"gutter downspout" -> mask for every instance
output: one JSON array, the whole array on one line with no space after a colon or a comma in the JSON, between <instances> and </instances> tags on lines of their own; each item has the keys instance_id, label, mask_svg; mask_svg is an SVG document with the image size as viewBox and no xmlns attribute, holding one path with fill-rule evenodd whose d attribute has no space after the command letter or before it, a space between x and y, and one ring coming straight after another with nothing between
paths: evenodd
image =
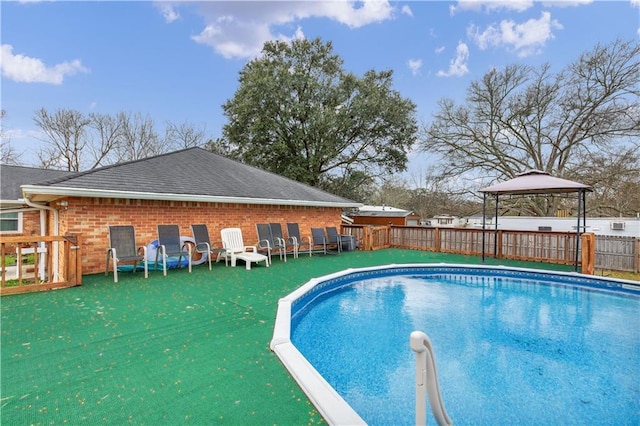
<instances>
[{"instance_id":1,"label":"gutter downspout","mask_svg":"<svg viewBox=\"0 0 640 426\"><path fill-rule=\"evenodd\" d=\"M26 205L33 207L41 211L41 236L46 236L46 221L42 213L46 210L53 212L54 218L53 222L54 224L53 236L59 236L59 214L58 210L50 206L45 205L32 202L32 201L25 197L24 201ZM53 282L59 282L59 243L55 240L53 248Z\"/></svg>"}]
</instances>

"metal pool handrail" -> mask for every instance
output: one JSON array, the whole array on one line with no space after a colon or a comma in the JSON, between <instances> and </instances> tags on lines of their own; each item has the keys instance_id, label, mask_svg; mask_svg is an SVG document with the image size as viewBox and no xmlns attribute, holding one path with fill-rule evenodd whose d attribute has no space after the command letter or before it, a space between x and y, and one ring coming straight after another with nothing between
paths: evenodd
<instances>
[{"instance_id":1,"label":"metal pool handrail","mask_svg":"<svg viewBox=\"0 0 640 426\"><path fill-rule=\"evenodd\" d=\"M453 424L447 413L443 403L438 380L434 354L432 345L428 336L424 333L420 331L413 331L410 336L410 344L411 348L416 354L416 408L415 425L426 425L426 399L428 395L432 411L439 425L451 425Z\"/></svg>"}]
</instances>

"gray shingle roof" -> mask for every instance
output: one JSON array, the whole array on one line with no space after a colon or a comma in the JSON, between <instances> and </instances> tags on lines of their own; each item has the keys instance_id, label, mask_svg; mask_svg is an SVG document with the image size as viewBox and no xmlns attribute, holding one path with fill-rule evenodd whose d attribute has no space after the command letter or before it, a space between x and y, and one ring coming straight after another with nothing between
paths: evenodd
<instances>
[{"instance_id":1,"label":"gray shingle roof","mask_svg":"<svg viewBox=\"0 0 640 426\"><path fill-rule=\"evenodd\" d=\"M0 200L8 201L22 199L22 193L20 186L26 184L35 184L66 176L73 174L72 172L56 170L43 169L19 166L7 165L0 165Z\"/></svg>"},{"instance_id":2,"label":"gray shingle roof","mask_svg":"<svg viewBox=\"0 0 640 426\"><path fill-rule=\"evenodd\" d=\"M106 196L116 198L174 199L217 202L256 202L265 203L269 200L281 205L332 205L344 207L357 206L361 204L328 193L315 188L254 167L221 156L201 148L191 148L140 160L112 165L75 174L46 182L25 190L30 193L51 193L74 196Z\"/></svg>"}]
</instances>

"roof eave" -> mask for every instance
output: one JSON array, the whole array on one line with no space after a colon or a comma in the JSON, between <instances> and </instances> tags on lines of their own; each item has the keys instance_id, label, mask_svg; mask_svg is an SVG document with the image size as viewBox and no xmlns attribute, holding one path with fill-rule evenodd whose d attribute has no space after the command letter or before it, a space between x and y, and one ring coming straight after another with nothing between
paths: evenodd
<instances>
[{"instance_id":1,"label":"roof eave","mask_svg":"<svg viewBox=\"0 0 640 426\"><path fill-rule=\"evenodd\" d=\"M105 198L126 199L159 200L164 201L181 201L215 203L240 204L277 205L290 206L327 207L345 208L360 207L361 203L349 202L309 201L305 200L276 199L198 195L166 193L86 189L30 185L23 185L21 188L25 197L35 201L51 201L63 197Z\"/></svg>"}]
</instances>

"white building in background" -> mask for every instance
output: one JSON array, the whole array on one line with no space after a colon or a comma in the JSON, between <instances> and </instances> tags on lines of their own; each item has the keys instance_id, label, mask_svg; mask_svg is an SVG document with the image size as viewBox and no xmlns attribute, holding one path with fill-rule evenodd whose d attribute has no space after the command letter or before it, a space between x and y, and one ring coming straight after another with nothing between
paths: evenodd
<instances>
[{"instance_id":1,"label":"white building in background","mask_svg":"<svg viewBox=\"0 0 640 426\"><path fill-rule=\"evenodd\" d=\"M576 231L577 221L576 217L570 218L523 216L500 216L498 219L498 229L513 230L521 230L575 232ZM591 232L597 235L606 235L623 236L640 238L640 217L620 217L594 218L586 217L586 232ZM494 229L495 225L493 218L487 218L485 227L490 229ZM473 217L473 226L477 228L482 226L482 218Z\"/></svg>"},{"instance_id":2,"label":"white building in background","mask_svg":"<svg viewBox=\"0 0 640 426\"><path fill-rule=\"evenodd\" d=\"M424 225L438 227L463 227L467 226L469 219L448 215L436 215L431 219L422 223Z\"/></svg>"}]
</instances>

